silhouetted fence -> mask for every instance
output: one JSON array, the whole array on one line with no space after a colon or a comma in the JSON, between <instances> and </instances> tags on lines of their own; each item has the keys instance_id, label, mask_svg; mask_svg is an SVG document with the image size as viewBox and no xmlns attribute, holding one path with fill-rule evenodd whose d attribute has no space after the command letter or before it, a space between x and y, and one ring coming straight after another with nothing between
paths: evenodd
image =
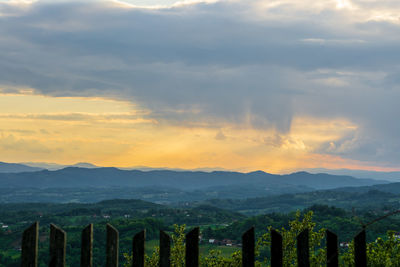
<instances>
[{"instance_id":1,"label":"silhouetted fence","mask_svg":"<svg viewBox=\"0 0 400 267\"><path fill-rule=\"evenodd\" d=\"M21 267L36 267L38 258L38 240L39 224L36 222L24 231L22 239ZM67 236L65 232L51 223L50 228L50 243L49 250L50 254L49 267L64 267L66 263L66 244ZM106 267L118 267L119 243L119 232L112 226L107 223L106 260ZM199 265L199 229L197 226L187 234L185 244L186 248L185 261L186 266L191 267L195 267ZM253 267L255 264L255 237L254 226L242 235L242 266L247 267ZM91 224L82 230L81 255L81 267L92 267L93 241L93 225ZM310 267L309 252L309 232L307 228L297 236L297 258L299 267ZM133 251L132 266L137 267L143 267L145 260L145 229L133 236L132 251ZM364 229L354 239L354 259L356 267L363 267L367 266L366 244L366 235ZM276 230L271 230L271 267L283 266L283 254L282 237ZM326 235L327 266L330 267L338 266L338 240L337 235L327 230ZM171 239L169 235L160 230L160 248L159 267L169 267L170 263Z\"/></svg>"}]
</instances>

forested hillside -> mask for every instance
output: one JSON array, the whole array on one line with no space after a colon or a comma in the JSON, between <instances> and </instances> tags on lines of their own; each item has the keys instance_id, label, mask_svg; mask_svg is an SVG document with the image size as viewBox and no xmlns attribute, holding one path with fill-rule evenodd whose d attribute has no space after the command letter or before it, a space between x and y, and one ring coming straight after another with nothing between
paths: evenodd
<instances>
[{"instance_id":1,"label":"forested hillside","mask_svg":"<svg viewBox=\"0 0 400 267\"><path fill-rule=\"evenodd\" d=\"M298 218L295 212L283 213L269 213L261 215L247 217L239 213L210 206L202 205L189 208L174 208L137 200L110 200L92 204L0 204L0 223L3 227L0 231L0 265L9 266L19 266L20 244L22 231L35 221L40 221L40 266L47 266L48 254L48 246L49 224L54 223L64 229L67 233L67 262L69 266L79 266L80 240L80 232L88 223L94 223L94 257L96 266L100 266L104 262L105 240L105 227L108 222L120 231L121 262L127 262L122 253L128 253L131 249L132 235L146 228L146 237L148 241L147 252L150 255L157 244L159 229L172 233L174 229L173 224L186 225L187 231L196 226L200 226L202 239L201 244L201 250L204 255L213 249L222 250L224 257L230 257L230 253L241 249L235 245L229 247L209 244L208 240L231 240L232 244L240 244L242 233L254 225L256 232L256 237L261 238L271 225L274 229L289 228L289 222ZM338 233L340 242L349 242L362 228L362 223L367 223L383 215L389 211L360 211L356 213L332 206L320 205L313 205L299 214L300 218L306 213L313 212L313 220L316 224L315 230L326 228ZM378 237L385 237L388 230L392 230L396 232L400 230L400 217L395 215L370 225L367 229L367 239L370 243ZM260 257L268 256L265 252L261 253Z\"/></svg>"}]
</instances>

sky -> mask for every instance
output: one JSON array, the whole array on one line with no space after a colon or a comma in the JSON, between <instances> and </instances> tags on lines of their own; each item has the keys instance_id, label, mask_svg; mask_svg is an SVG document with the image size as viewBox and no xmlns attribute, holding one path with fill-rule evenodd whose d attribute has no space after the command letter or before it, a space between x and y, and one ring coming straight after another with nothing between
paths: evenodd
<instances>
[{"instance_id":1,"label":"sky","mask_svg":"<svg viewBox=\"0 0 400 267\"><path fill-rule=\"evenodd\" d=\"M219 168L241 171L263 170L268 172L281 173L310 168L342 168L387 171L400 170L400 15L400 2L396 0L211 0L204 1L142 0L40 1L0 0L0 162L52 162L62 164L90 162L100 166L137 166L183 168Z\"/></svg>"}]
</instances>

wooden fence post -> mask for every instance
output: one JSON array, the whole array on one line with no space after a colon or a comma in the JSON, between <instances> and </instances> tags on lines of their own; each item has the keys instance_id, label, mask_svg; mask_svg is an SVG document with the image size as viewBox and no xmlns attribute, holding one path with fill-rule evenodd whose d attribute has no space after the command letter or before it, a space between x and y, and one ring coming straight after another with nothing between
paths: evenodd
<instances>
[{"instance_id":1,"label":"wooden fence post","mask_svg":"<svg viewBox=\"0 0 400 267\"><path fill-rule=\"evenodd\" d=\"M271 230L271 267L282 267L283 265L283 250L282 246L283 246L282 236L276 230L272 229Z\"/></svg>"},{"instance_id":2,"label":"wooden fence post","mask_svg":"<svg viewBox=\"0 0 400 267\"><path fill-rule=\"evenodd\" d=\"M50 236L49 257L50 255L49 267L64 267L66 264L66 241L67 237L65 232L60 228L53 224L50 224Z\"/></svg>"},{"instance_id":3,"label":"wooden fence post","mask_svg":"<svg viewBox=\"0 0 400 267\"><path fill-rule=\"evenodd\" d=\"M199 266L199 227L195 227L194 229L189 232L186 236L186 244L185 261L186 265L184 266L197 267Z\"/></svg>"},{"instance_id":4,"label":"wooden fence post","mask_svg":"<svg viewBox=\"0 0 400 267\"><path fill-rule=\"evenodd\" d=\"M255 265L255 242L254 227L252 227L242 235L242 266L245 267L254 267Z\"/></svg>"},{"instance_id":5,"label":"wooden fence post","mask_svg":"<svg viewBox=\"0 0 400 267\"><path fill-rule=\"evenodd\" d=\"M160 253L159 266L162 267L170 267L170 252L171 240L170 236L163 231L160 231Z\"/></svg>"},{"instance_id":6,"label":"wooden fence post","mask_svg":"<svg viewBox=\"0 0 400 267\"><path fill-rule=\"evenodd\" d=\"M135 235L133 238L132 255L133 255L132 262L132 267L144 267L145 257L145 230L143 230Z\"/></svg>"},{"instance_id":7,"label":"wooden fence post","mask_svg":"<svg viewBox=\"0 0 400 267\"><path fill-rule=\"evenodd\" d=\"M326 234L327 254L327 267L338 267L338 255L339 257L338 248L338 238L336 234L328 230L326 230Z\"/></svg>"},{"instance_id":8,"label":"wooden fence post","mask_svg":"<svg viewBox=\"0 0 400 267\"><path fill-rule=\"evenodd\" d=\"M92 259L93 249L93 224L89 224L86 228L83 229L81 239L81 259L80 266L83 267L92 267L93 263Z\"/></svg>"},{"instance_id":9,"label":"wooden fence post","mask_svg":"<svg viewBox=\"0 0 400 267\"><path fill-rule=\"evenodd\" d=\"M111 225L109 224L108 223L106 227L107 233L106 255L106 267L118 267L119 245L119 234L117 230Z\"/></svg>"},{"instance_id":10,"label":"wooden fence post","mask_svg":"<svg viewBox=\"0 0 400 267\"><path fill-rule=\"evenodd\" d=\"M39 224L40 223L36 222L33 224L23 232L21 247L21 267L37 267L38 247L38 236Z\"/></svg>"},{"instance_id":11,"label":"wooden fence post","mask_svg":"<svg viewBox=\"0 0 400 267\"><path fill-rule=\"evenodd\" d=\"M305 228L297 237L297 253L298 267L308 267L310 266L309 255L309 230Z\"/></svg>"},{"instance_id":12,"label":"wooden fence post","mask_svg":"<svg viewBox=\"0 0 400 267\"><path fill-rule=\"evenodd\" d=\"M354 251L355 267L363 267L367 266L367 262L366 245L366 234L365 230L362 230L354 239Z\"/></svg>"}]
</instances>

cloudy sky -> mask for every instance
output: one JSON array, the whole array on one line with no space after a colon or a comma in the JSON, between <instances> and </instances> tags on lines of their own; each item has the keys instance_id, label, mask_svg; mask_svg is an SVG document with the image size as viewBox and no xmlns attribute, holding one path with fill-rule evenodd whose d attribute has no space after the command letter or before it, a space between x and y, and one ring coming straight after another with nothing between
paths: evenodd
<instances>
[{"instance_id":1,"label":"cloudy sky","mask_svg":"<svg viewBox=\"0 0 400 267\"><path fill-rule=\"evenodd\" d=\"M53 162L65 164L84 161L104 166L139 166L188 168L217 167L241 171L262 170L276 173L314 167L380 170L400 170L400 2L396 0L233 0L178 1L173 0L67 1L0 1L0 162Z\"/></svg>"}]
</instances>

